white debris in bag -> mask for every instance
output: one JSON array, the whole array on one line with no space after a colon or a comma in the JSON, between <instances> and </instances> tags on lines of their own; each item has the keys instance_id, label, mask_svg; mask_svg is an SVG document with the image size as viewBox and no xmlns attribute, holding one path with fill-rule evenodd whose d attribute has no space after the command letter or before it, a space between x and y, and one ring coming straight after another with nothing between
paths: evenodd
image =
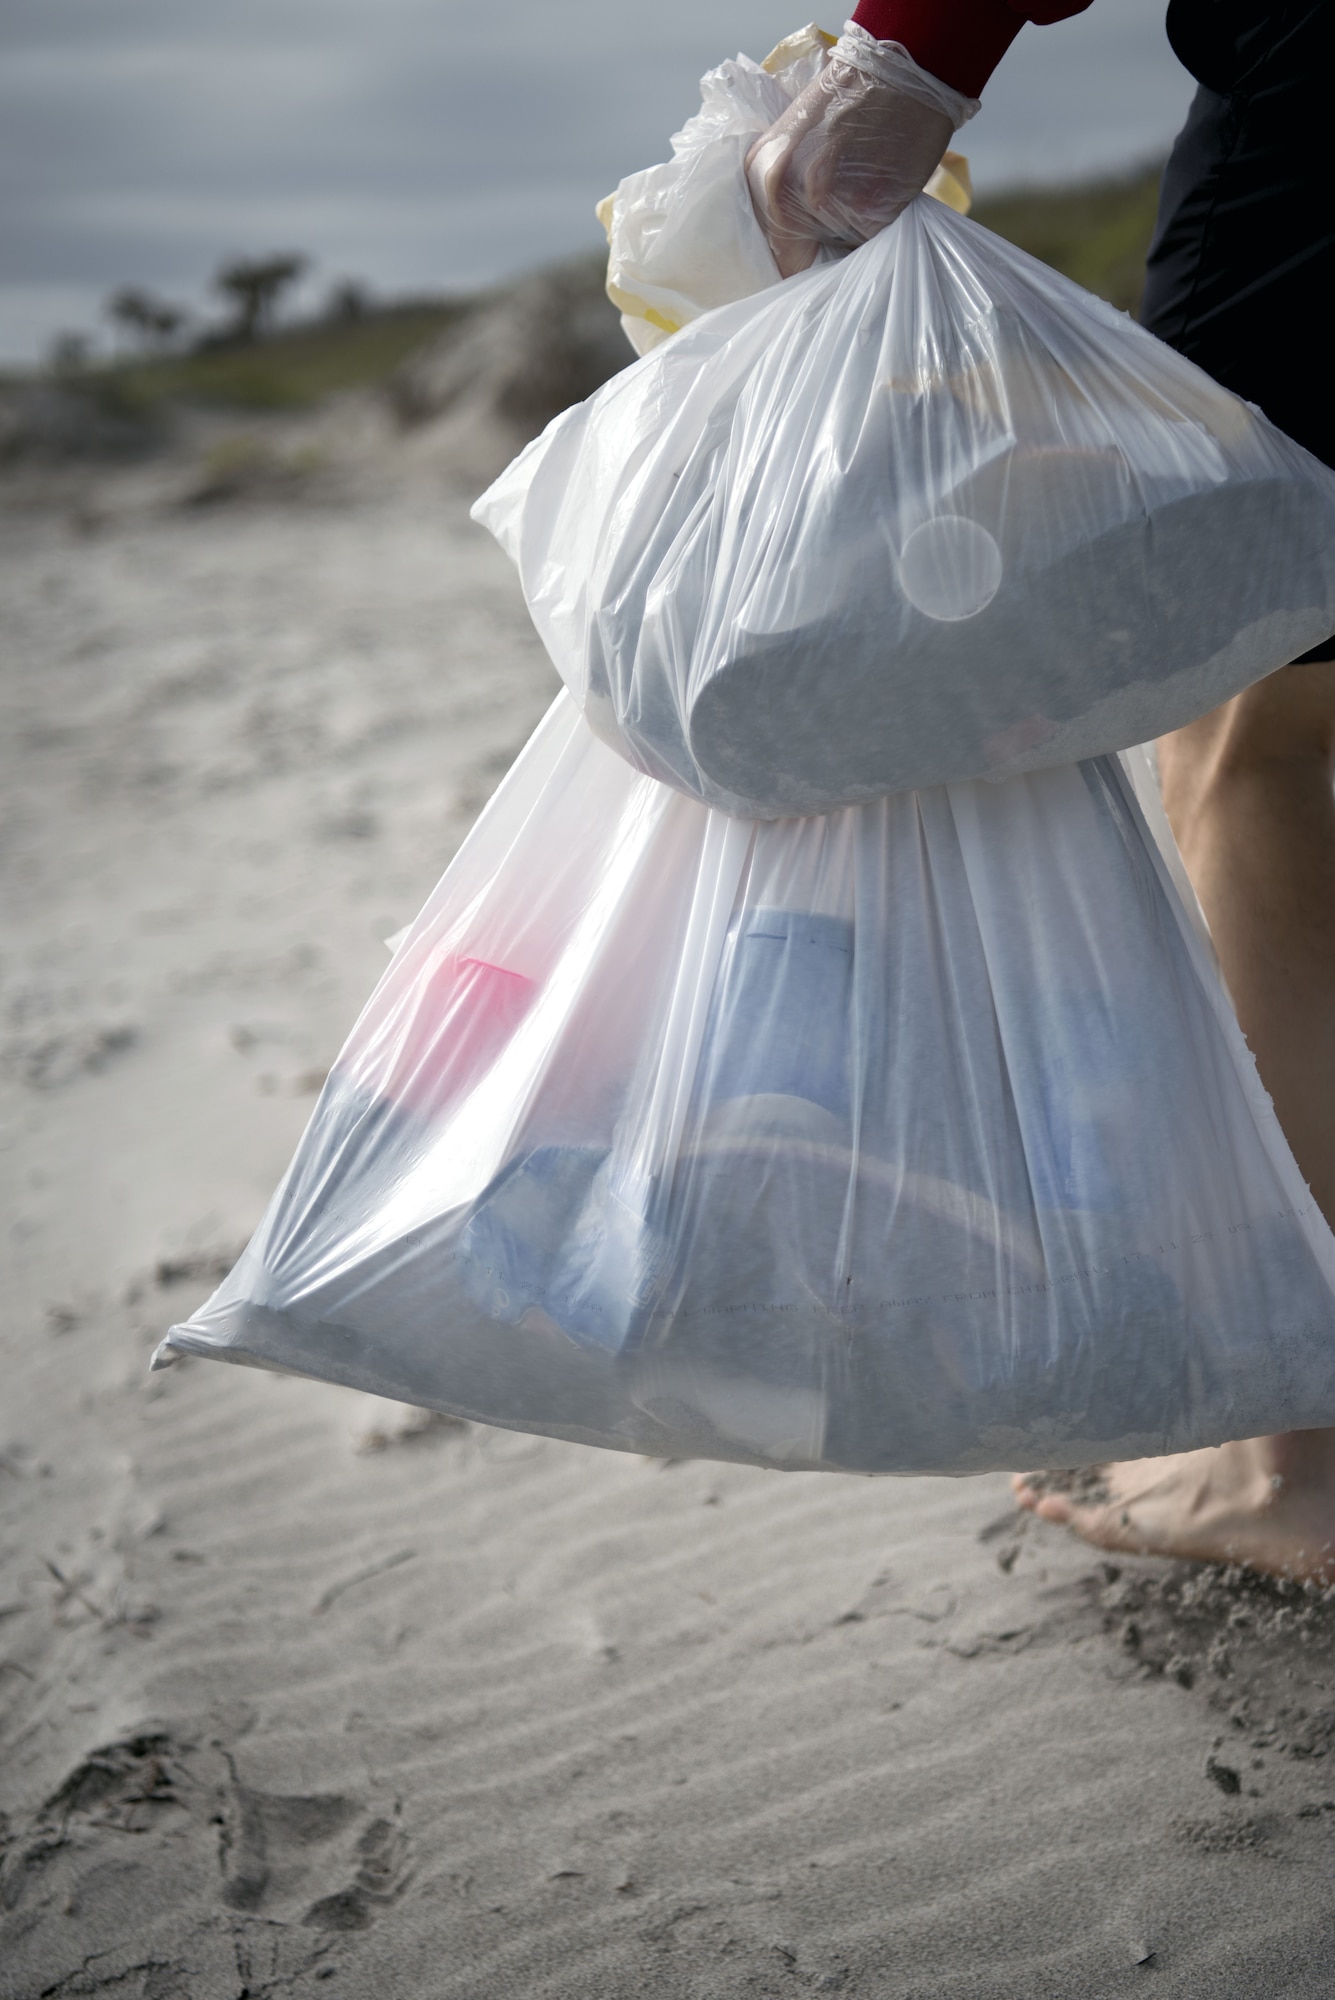
<instances>
[{"instance_id":1,"label":"white debris in bag","mask_svg":"<svg viewBox=\"0 0 1335 2000\"><path fill-rule=\"evenodd\" d=\"M823 58L820 42L775 76L741 57L708 74L702 110L677 137L674 160L623 181L611 203L609 284L644 358L547 428L474 508L516 562L531 613L555 666L596 732L639 769L725 810L756 818L825 812L892 792L970 777L998 778L1129 747L1194 719L1335 630L1335 474L1145 329L965 218L967 167L949 155L934 184L942 200L918 199L871 243L782 283L752 209L742 164L749 145Z\"/></svg>"},{"instance_id":2,"label":"white debris in bag","mask_svg":"<svg viewBox=\"0 0 1335 2000\"><path fill-rule=\"evenodd\" d=\"M183 1351L307 1374L424 1408L644 1453L865 1472L967 1472L1144 1455L1335 1421L1335 1241L1303 1185L1214 972L1173 889L1116 758L990 784L960 782L827 816L747 825L642 777L596 741L563 694L411 927L338 1060L283 1184L247 1252L207 1305L163 1343L161 1364Z\"/></svg>"}]
</instances>

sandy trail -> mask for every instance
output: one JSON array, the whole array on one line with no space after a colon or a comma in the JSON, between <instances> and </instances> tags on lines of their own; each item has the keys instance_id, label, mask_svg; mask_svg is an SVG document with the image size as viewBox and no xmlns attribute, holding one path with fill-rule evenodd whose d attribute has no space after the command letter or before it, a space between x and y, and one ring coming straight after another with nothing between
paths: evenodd
<instances>
[{"instance_id":1,"label":"sandy trail","mask_svg":"<svg viewBox=\"0 0 1335 2000\"><path fill-rule=\"evenodd\" d=\"M0 519L2 817L5 878L0 1045L7 1250L0 1403L0 1995L208 2000L270 1995L771 1997L811 1990L882 2000L1328 1995L1335 1933L1335 1611L1307 1597L1132 1564L1115 1573L1062 1535L1018 1524L1003 1480L885 1482L650 1462L437 1421L316 1385L196 1363L150 1378L147 1355L246 1238L395 930L415 909L555 689L506 566L445 487L419 472L409 485L321 506L174 508L144 480L103 480L92 515L12 487Z\"/></svg>"}]
</instances>

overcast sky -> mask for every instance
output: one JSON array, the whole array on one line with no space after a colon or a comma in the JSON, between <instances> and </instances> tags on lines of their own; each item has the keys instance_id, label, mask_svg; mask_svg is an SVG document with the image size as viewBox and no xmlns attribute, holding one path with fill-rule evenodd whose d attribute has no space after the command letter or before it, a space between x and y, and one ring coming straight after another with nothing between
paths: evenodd
<instances>
[{"instance_id":1,"label":"overcast sky","mask_svg":"<svg viewBox=\"0 0 1335 2000\"><path fill-rule=\"evenodd\" d=\"M782 0L433 0L0 0L0 358L38 356L58 329L95 330L107 292L129 282L203 308L209 277L224 257L298 248L314 258L311 297L342 276L358 276L385 293L466 287L600 240L591 205L624 174L666 155L668 134L695 108L700 71L741 48L759 57L800 20ZM1064 25L1024 30L962 140L982 189L1021 179L1056 180L1138 161L1166 148L1193 89L1163 37L1164 0L1096 0L1090 12Z\"/></svg>"}]
</instances>

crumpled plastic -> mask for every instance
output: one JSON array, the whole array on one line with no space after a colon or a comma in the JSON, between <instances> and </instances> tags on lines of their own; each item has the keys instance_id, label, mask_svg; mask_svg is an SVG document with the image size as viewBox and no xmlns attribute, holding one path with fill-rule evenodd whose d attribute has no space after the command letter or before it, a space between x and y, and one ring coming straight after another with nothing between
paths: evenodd
<instances>
[{"instance_id":1,"label":"crumpled plastic","mask_svg":"<svg viewBox=\"0 0 1335 2000\"><path fill-rule=\"evenodd\" d=\"M673 159L629 175L596 208L609 240L608 295L622 314L622 327L637 353L645 353L704 312L779 282L780 273L745 183L745 160L752 147L825 69L836 38L811 24L780 42L761 64L742 54L710 71L701 81L702 107L671 140ZM962 213L969 212L971 189L967 160L947 150L925 190ZM835 252L821 248L816 260L829 262Z\"/></svg>"},{"instance_id":2,"label":"crumpled plastic","mask_svg":"<svg viewBox=\"0 0 1335 2000\"><path fill-rule=\"evenodd\" d=\"M812 25L780 43L761 64L740 53L701 78L701 107L671 139L672 159L628 175L596 208L609 241L608 296L622 314L622 326L637 353L645 353L704 312L778 283L780 274L745 184L745 160L750 148L824 67L835 38Z\"/></svg>"}]
</instances>

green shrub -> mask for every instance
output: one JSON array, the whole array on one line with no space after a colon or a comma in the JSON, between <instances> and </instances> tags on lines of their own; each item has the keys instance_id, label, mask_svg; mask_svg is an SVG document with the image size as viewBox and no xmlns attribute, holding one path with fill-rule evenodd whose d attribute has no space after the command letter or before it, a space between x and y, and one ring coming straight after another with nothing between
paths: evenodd
<instances>
[{"instance_id":1,"label":"green shrub","mask_svg":"<svg viewBox=\"0 0 1335 2000\"><path fill-rule=\"evenodd\" d=\"M297 327L244 343L221 343L186 354L121 362L96 372L100 387L121 405L142 408L173 400L260 411L297 410L315 405L334 393L378 385L408 356L471 309L471 302L448 301L370 311L360 320L344 319Z\"/></svg>"},{"instance_id":2,"label":"green shrub","mask_svg":"<svg viewBox=\"0 0 1335 2000\"><path fill-rule=\"evenodd\" d=\"M1124 311L1137 312L1143 288L1145 255L1153 232L1162 167L1159 163L1122 178L1094 181L1064 189L1038 188L1005 190L977 201L972 212L976 220Z\"/></svg>"}]
</instances>

